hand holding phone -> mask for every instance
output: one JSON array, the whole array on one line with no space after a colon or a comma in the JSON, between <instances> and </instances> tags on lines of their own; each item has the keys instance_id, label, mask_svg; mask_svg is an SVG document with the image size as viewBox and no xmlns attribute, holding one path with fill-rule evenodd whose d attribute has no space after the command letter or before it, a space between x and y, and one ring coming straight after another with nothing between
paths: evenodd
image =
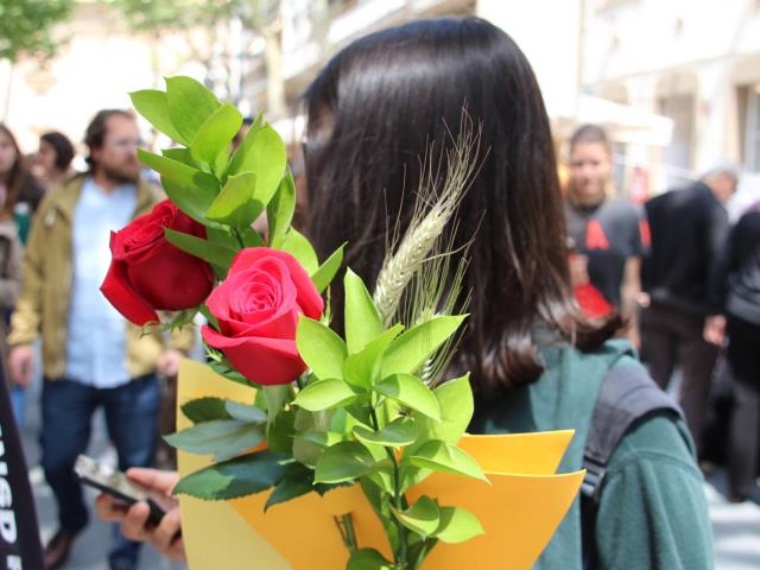
<instances>
[{"instance_id":1,"label":"hand holding phone","mask_svg":"<svg viewBox=\"0 0 760 570\"><path fill-rule=\"evenodd\" d=\"M128 480L124 473L109 466L102 464L87 456L79 455L75 464L74 471L81 482L113 497L119 502L129 506L139 501L145 501L151 509L147 524L157 526L167 511L167 505L160 503L164 502L159 498L145 489Z\"/></svg>"},{"instance_id":2,"label":"hand holding phone","mask_svg":"<svg viewBox=\"0 0 760 570\"><path fill-rule=\"evenodd\" d=\"M165 556L173 560L184 561L186 558L182 536L179 503L171 494L179 478L175 471L164 471L148 468L130 468L127 473L127 481L156 499L166 513L157 525L149 521L152 511L147 503L139 501L128 507L111 493L103 493L96 498L95 506L98 517L107 522L114 522L121 525L122 534L131 540L150 543Z\"/></svg>"}]
</instances>

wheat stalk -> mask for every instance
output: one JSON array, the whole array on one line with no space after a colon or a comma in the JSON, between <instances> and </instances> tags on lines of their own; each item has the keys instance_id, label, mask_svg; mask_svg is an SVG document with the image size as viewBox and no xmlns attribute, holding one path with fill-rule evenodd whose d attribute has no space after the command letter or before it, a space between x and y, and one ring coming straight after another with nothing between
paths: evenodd
<instances>
[{"instance_id":1,"label":"wheat stalk","mask_svg":"<svg viewBox=\"0 0 760 570\"><path fill-rule=\"evenodd\" d=\"M435 192L437 177L433 172L432 165L426 160L427 168L422 167L425 174L422 178L414 213L408 229L397 248L390 247L378 277L373 298L383 321L387 326L392 322L398 310L404 291L434 250L445 228L454 214L475 173L476 165L473 159L477 156L480 138L480 130L474 131L469 117L464 114L460 134L446 155L448 175L439 197L425 214L426 206ZM436 305L419 307L420 311L434 309ZM441 273L430 275L434 280L440 277Z\"/></svg>"}]
</instances>

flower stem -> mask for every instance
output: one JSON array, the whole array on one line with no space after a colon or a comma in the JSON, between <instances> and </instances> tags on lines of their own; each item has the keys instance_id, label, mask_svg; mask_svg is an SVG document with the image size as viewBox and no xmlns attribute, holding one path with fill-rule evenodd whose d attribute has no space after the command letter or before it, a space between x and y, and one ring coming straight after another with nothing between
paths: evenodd
<instances>
[{"instance_id":1,"label":"flower stem","mask_svg":"<svg viewBox=\"0 0 760 570\"><path fill-rule=\"evenodd\" d=\"M357 544L355 531L352 518L350 514L344 514L339 517L337 516L333 517L338 528L345 546L347 547L349 551L353 553L358 548Z\"/></svg>"},{"instance_id":2,"label":"flower stem","mask_svg":"<svg viewBox=\"0 0 760 570\"><path fill-rule=\"evenodd\" d=\"M394 449L390 447L384 447L393 467L393 493L392 498L395 509L398 511L404 510L405 501L401 487L401 473L399 465L394 453ZM394 524L397 530L398 536L398 545L397 552L394 553L394 561L398 566L399 569L408 570L407 537L407 530L398 518L394 516ZM379 429L379 423L375 409L371 408L371 419L373 427L376 431Z\"/></svg>"}]
</instances>

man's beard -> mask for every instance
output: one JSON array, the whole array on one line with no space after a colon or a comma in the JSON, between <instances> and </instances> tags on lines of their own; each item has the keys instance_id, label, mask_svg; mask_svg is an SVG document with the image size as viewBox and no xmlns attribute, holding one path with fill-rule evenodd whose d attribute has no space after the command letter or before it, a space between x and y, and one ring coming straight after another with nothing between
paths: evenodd
<instances>
[{"instance_id":1,"label":"man's beard","mask_svg":"<svg viewBox=\"0 0 760 570\"><path fill-rule=\"evenodd\" d=\"M137 184L139 181L140 173L138 168L135 172L131 172L126 169L118 168L114 168L103 165L102 167L105 177L116 184Z\"/></svg>"}]
</instances>

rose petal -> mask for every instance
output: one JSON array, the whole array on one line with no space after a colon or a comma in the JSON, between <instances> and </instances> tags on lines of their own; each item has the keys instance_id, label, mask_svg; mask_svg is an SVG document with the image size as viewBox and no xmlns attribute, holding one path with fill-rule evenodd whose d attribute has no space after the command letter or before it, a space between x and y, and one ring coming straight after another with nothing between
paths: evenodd
<instances>
[{"instance_id":1,"label":"rose petal","mask_svg":"<svg viewBox=\"0 0 760 570\"><path fill-rule=\"evenodd\" d=\"M228 358L235 369L250 381L260 385L276 385L287 384L293 381L307 368L297 352L295 340L272 339L258 337L236 338L225 337L210 327L204 326L201 331L203 338L208 345L221 351Z\"/></svg>"},{"instance_id":2,"label":"rose petal","mask_svg":"<svg viewBox=\"0 0 760 570\"><path fill-rule=\"evenodd\" d=\"M128 279L134 289L138 291L150 305L159 310L183 310L197 305L204 301L211 291L214 283L214 276L209 264L180 250L168 242L162 241L155 244L151 256L145 256L142 261L126 261Z\"/></svg>"},{"instance_id":3,"label":"rose petal","mask_svg":"<svg viewBox=\"0 0 760 570\"><path fill-rule=\"evenodd\" d=\"M156 312L131 286L127 278L125 263L113 260L100 290L113 306L128 320L138 325L142 326L150 322L158 322L159 318Z\"/></svg>"},{"instance_id":4,"label":"rose petal","mask_svg":"<svg viewBox=\"0 0 760 570\"><path fill-rule=\"evenodd\" d=\"M286 265L297 291L297 302L306 316L317 319L321 316L324 308L324 303L309 276L299 262L290 253L263 247L247 248L239 252L234 259L230 268L230 272L242 270L255 264L263 258L273 258L278 259Z\"/></svg>"}]
</instances>

